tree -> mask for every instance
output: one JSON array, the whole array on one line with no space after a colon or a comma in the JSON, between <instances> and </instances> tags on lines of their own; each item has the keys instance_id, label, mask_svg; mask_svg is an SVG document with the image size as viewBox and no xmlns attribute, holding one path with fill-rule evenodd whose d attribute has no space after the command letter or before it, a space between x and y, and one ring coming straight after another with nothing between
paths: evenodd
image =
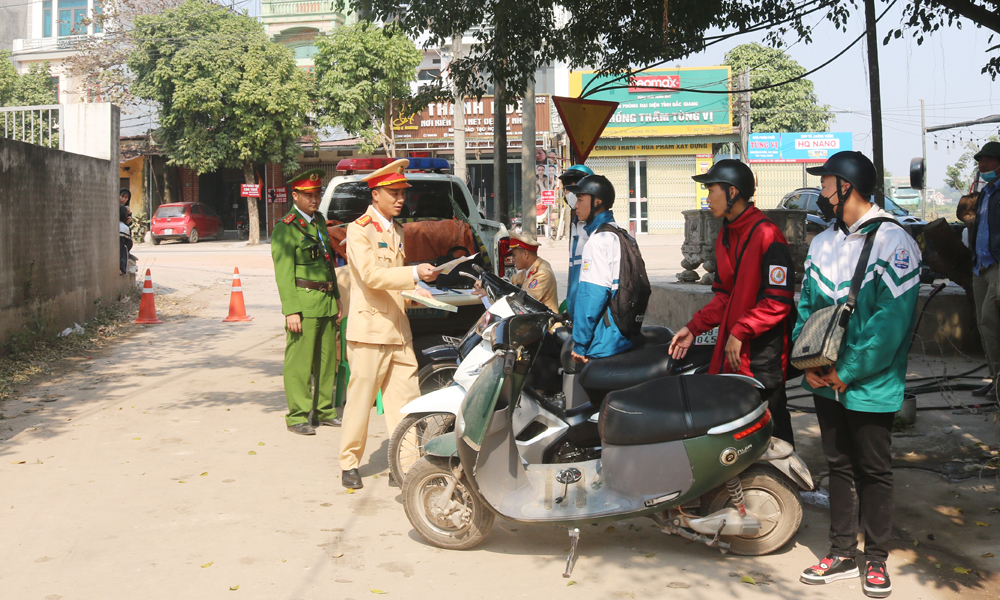
<instances>
[{"instance_id":1,"label":"tree","mask_svg":"<svg viewBox=\"0 0 1000 600\"><path fill-rule=\"evenodd\" d=\"M307 76L297 68L289 49L268 39L261 24L245 14L236 14L204 0L187 0L181 7L136 18L136 29L142 30L127 64L136 76L132 89L136 97L158 103L160 107L158 137L170 164L187 166L200 174L226 167L242 169L247 184L256 183L253 164L257 162L282 163L288 171L296 169L301 140L308 125L308 114L311 109ZM250 244L259 244L259 220L256 201L249 201Z\"/></svg>"},{"instance_id":2,"label":"tree","mask_svg":"<svg viewBox=\"0 0 1000 600\"><path fill-rule=\"evenodd\" d=\"M0 50L0 106L32 106L57 104L57 99L48 62L38 63L32 63L26 73L18 74L10 60L11 52L4 50Z\"/></svg>"},{"instance_id":3,"label":"tree","mask_svg":"<svg viewBox=\"0 0 1000 600\"><path fill-rule=\"evenodd\" d=\"M827 105L819 103L811 81L803 78L783 86L754 92L750 95L751 124L753 132L806 132L827 131L834 118ZM725 64L731 67L734 74L749 70L751 88L757 88L788 80L805 73L806 69L782 51L755 43L739 45L725 54Z\"/></svg>"},{"instance_id":4,"label":"tree","mask_svg":"<svg viewBox=\"0 0 1000 600\"><path fill-rule=\"evenodd\" d=\"M991 134L985 141L981 143L970 140L962 144L965 151L955 163L947 167L944 182L947 187L958 191L964 194L970 190L978 172L978 163L974 160L974 156L981 148L982 144L989 141L1000 141L1000 137Z\"/></svg>"},{"instance_id":5,"label":"tree","mask_svg":"<svg viewBox=\"0 0 1000 600\"><path fill-rule=\"evenodd\" d=\"M104 34L99 36L84 36L75 42L74 53L63 62L71 75L83 78L89 94L93 97L124 107L136 104L137 99L130 90L136 75L127 68L127 60L136 47L136 37L144 35L144 29L136 27L136 20L142 16L159 14L178 7L184 0L117 0L102 4L102 11L83 24L92 24Z\"/></svg>"},{"instance_id":6,"label":"tree","mask_svg":"<svg viewBox=\"0 0 1000 600\"><path fill-rule=\"evenodd\" d=\"M405 34L392 24L383 28L368 21L361 21L351 26L338 28L329 36L320 39L317 44L318 52L314 57L320 123L327 126L339 126L363 139L362 152L369 153L380 145L390 157L395 157L395 143L392 133L392 121L406 101L412 96L410 84L416 79L416 69L422 59L422 54Z\"/></svg>"}]
</instances>

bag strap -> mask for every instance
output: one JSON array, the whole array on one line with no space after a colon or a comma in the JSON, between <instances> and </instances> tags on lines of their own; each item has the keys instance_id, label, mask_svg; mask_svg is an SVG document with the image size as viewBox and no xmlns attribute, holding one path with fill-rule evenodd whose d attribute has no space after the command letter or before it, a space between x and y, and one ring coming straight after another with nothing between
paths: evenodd
<instances>
[{"instance_id":1,"label":"bag strap","mask_svg":"<svg viewBox=\"0 0 1000 600\"><path fill-rule=\"evenodd\" d=\"M875 227L867 233L862 251L852 279L848 297L846 303L847 307L852 313L856 307L858 295L867 270L868 263L875 238L877 232L881 223L886 222L895 222L895 219L885 218L879 218L869 221L864 225L868 225L874 223Z\"/></svg>"},{"instance_id":2,"label":"bag strap","mask_svg":"<svg viewBox=\"0 0 1000 600\"><path fill-rule=\"evenodd\" d=\"M759 220L751 227L741 248L737 255L735 264L733 277L734 285L737 279L740 265L741 265L743 256L751 240L753 234L759 225L765 222L770 222L770 220L765 217Z\"/></svg>"}]
</instances>

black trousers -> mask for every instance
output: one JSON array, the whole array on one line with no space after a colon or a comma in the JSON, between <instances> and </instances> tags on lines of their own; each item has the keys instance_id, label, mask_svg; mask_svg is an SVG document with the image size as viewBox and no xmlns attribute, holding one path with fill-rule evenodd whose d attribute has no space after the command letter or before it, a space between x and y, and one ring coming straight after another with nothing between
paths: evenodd
<instances>
[{"instance_id":1,"label":"black trousers","mask_svg":"<svg viewBox=\"0 0 1000 600\"><path fill-rule=\"evenodd\" d=\"M772 436L786 441L794 446L793 432L790 415L787 405L787 394L784 385L776 388L766 388L761 390L762 400L768 404L774 426Z\"/></svg>"},{"instance_id":2,"label":"black trousers","mask_svg":"<svg viewBox=\"0 0 1000 600\"><path fill-rule=\"evenodd\" d=\"M832 556L854 558L857 551L859 518L863 519L865 538L864 554L867 560L886 561L892 525L893 501L893 476L891 468L891 432L895 413L871 413L848 410L837 401L814 395L815 406L821 433L823 450L830 470L830 536Z\"/></svg>"}]
</instances>

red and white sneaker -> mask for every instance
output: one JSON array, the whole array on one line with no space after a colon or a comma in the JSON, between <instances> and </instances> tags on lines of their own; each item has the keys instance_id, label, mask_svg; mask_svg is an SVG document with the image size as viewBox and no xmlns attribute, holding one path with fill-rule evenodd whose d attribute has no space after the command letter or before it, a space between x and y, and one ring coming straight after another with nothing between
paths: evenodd
<instances>
[{"instance_id":1,"label":"red and white sneaker","mask_svg":"<svg viewBox=\"0 0 1000 600\"><path fill-rule=\"evenodd\" d=\"M837 580L855 578L859 577L859 570L855 561L853 558L847 558L828 556L815 565L805 569L800 577L801 582L812 585L826 584Z\"/></svg>"},{"instance_id":2,"label":"red and white sneaker","mask_svg":"<svg viewBox=\"0 0 1000 600\"><path fill-rule=\"evenodd\" d=\"M867 563L865 580L863 586L863 591L867 596L875 598L883 598L889 596L891 592L891 582L886 570L886 563L881 561L871 561Z\"/></svg>"}]
</instances>

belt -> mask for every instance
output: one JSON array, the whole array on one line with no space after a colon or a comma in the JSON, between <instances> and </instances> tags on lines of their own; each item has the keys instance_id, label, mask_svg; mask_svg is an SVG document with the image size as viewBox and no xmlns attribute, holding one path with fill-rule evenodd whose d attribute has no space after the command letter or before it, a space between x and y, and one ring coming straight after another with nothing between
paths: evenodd
<instances>
[{"instance_id":1,"label":"belt","mask_svg":"<svg viewBox=\"0 0 1000 600\"><path fill-rule=\"evenodd\" d=\"M318 282L295 278L295 283L297 287L329 292L334 291L335 283L330 281Z\"/></svg>"}]
</instances>

